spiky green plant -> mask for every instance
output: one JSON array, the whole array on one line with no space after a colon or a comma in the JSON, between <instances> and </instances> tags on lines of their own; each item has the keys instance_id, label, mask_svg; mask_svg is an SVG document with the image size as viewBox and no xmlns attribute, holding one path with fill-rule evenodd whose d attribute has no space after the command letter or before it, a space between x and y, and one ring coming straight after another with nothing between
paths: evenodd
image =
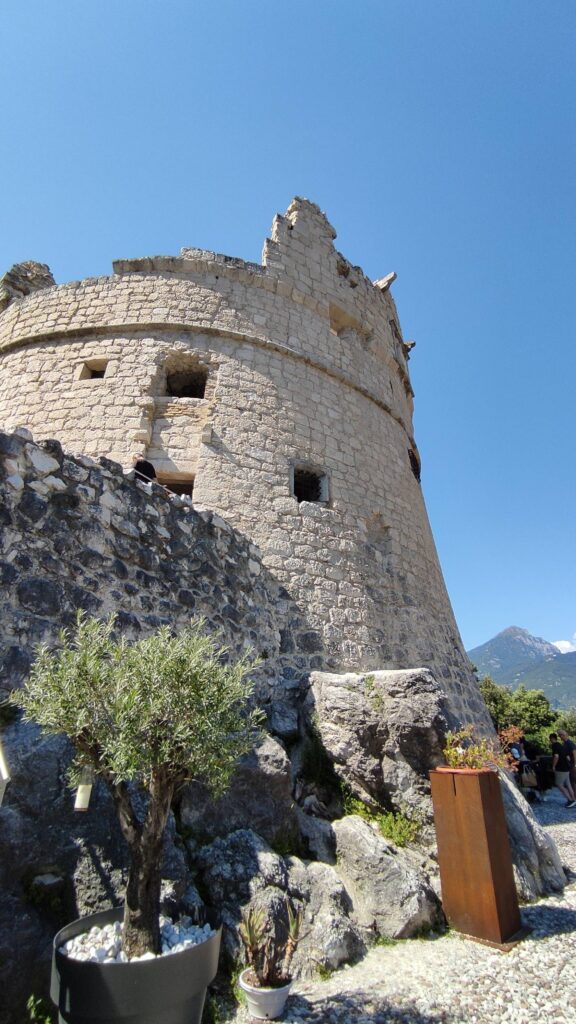
<instances>
[{"instance_id":1,"label":"spiky green plant","mask_svg":"<svg viewBox=\"0 0 576 1024\"><path fill-rule=\"evenodd\" d=\"M244 946L248 962L259 986L271 988L283 986L290 980L290 966L300 938L303 919L303 910L294 911L290 903L286 900L286 920L269 922L266 912L262 907L252 907L243 913L242 920L239 926L239 935Z\"/></svg>"}]
</instances>

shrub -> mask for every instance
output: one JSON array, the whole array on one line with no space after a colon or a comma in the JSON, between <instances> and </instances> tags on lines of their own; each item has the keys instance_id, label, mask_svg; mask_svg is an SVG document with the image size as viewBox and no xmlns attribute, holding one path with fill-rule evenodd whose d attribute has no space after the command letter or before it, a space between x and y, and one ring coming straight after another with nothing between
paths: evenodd
<instances>
[{"instance_id":1,"label":"shrub","mask_svg":"<svg viewBox=\"0 0 576 1024\"><path fill-rule=\"evenodd\" d=\"M226 665L226 651L207 635L202 619L175 636L166 628L131 645L124 637L114 638L114 617L104 622L78 614L75 631L61 631L59 651L41 647L26 686L11 697L28 719L37 721L46 733L66 733L77 751L70 778L77 785L83 768L90 766L109 789L130 854L123 931L123 949L128 957L160 950L159 916L163 836L174 793L187 782L201 780L215 795L226 788L239 756L252 746L261 714L248 704L253 685L245 677L254 663L245 658ZM143 813L135 796L135 786L145 790L147 799Z\"/></svg>"}]
</instances>

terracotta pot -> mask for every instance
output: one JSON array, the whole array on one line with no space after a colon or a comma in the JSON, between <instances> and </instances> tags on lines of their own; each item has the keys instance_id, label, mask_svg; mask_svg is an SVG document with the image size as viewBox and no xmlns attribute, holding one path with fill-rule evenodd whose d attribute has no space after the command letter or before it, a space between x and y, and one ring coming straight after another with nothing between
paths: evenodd
<instances>
[{"instance_id":1,"label":"terracotta pot","mask_svg":"<svg viewBox=\"0 0 576 1024\"><path fill-rule=\"evenodd\" d=\"M144 961L102 964L77 960L61 952L60 948L66 941L90 929L123 920L123 908L118 908L76 920L59 931L54 939L50 995L59 1012L59 1024L200 1024L207 987L216 975L220 947L221 927L205 942L180 952ZM212 927L216 927L215 918L207 915Z\"/></svg>"},{"instance_id":2,"label":"terracotta pot","mask_svg":"<svg viewBox=\"0 0 576 1024\"><path fill-rule=\"evenodd\" d=\"M251 1016L260 1019L277 1019L282 1013L292 985L292 980L282 987L274 988L266 988L253 986L245 979L252 969L248 968L241 973L239 980L239 984L245 995L248 1009Z\"/></svg>"}]
</instances>

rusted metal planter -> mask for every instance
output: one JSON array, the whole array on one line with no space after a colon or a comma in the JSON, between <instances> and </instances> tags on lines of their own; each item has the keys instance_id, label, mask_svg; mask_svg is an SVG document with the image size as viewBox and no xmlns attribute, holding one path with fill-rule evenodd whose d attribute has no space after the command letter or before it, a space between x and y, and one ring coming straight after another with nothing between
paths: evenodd
<instances>
[{"instance_id":1,"label":"rusted metal planter","mask_svg":"<svg viewBox=\"0 0 576 1024\"><path fill-rule=\"evenodd\" d=\"M462 769L440 768L430 772L444 912L451 926L466 935L502 949L510 949L523 935L502 798L498 774L490 769Z\"/></svg>"}]
</instances>

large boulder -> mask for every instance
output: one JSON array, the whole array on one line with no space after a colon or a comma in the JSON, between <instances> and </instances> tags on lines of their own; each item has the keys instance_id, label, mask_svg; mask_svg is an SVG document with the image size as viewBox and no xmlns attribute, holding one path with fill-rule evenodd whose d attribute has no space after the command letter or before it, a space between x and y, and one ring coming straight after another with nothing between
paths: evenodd
<instances>
[{"instance_id":1,"label":"large boulder","mask_svg":"<svg viewBox=\"0 0 576 1024\"><path fill-rule=\"evenodd\" d=\"M294 856L282 857L275 853L261 837L245 828L218 839L198 852L196 859L201 878L201 887L209 902L218 908L225 925L223 945L232 959L242 953L237 930L244 909L254 906L264 910L271 929L280 909L284 912L288 900L295 911L302 907L304 913L302 939L294 964L294 974L311 975L321 966L333 968L357 958L366 949L358 926L351 918L352 901L335 869L327 865L315 862L307 863Z\"/></svg>"},{"instance_id":2,"label":"large boulder","mask_svg":"<svg viewBox=\"0 0 576 1024\"><path fill-rule=\"evenodd\" d=\"M429 769L444 762L442 751L447 725L445 693L427 669L416 669L355 674L312 673L307 705L308 720L318 731L323 744L338 773L359 797L408 813L416 812L420 817L431 818L428 777Z\"/></svg>"},{"instance_id":3,"label":"large boulder","mask_svg":"<svg viewBox=\"0 0 576 1024\"><path fill-rule=\"evenodd\" d=\"M222 797L214 801L204 786L194 784L186 788L181 800L180 815L182 823L191 833L204 841L242 829L252 829L273 845L285 850L294 845L298 834L298 824L293 800L289 758L278 740L266 734L256 748L241 759L235 772L230 787Z\"/></svg>"},{"instance_id":4,"label":"large boulder","mask_svg":"<svg viewBox=\"0 0 576 1024\"><path fill-rule=\"evenodd\" d=\"M294 973L300 976L311 976L320 968L335 969L346 963L354 962L365 952L366 946L359 927L352 919L352 900L336 870L328 864L317 862L305 863L294 856L287 859L289 869L288 886L290 896L302 901L305 911L302 940L299 944L294 961Z\"/></svg>"},{"instance_id":5,"label":"large boulder","mask_svg":"<svg viewBox=\"0 0 576 1024\"><path fill-rule=\"evenodd\" d=\"M513 862L514 874L518 894L521 899L529 901L554 892L561 891L566 883L566 877L559 854L552 839L536 820L529 806L506 771L501 771L500 776L502 793Z\"/></svg>"},{"instance_id":6,"label":"large boulder","mask_svg":"<svg viewBox=\"0 0 576 1024\"><path fill-rule=\"evenodd\" d=\"M336 841L337 870L352 901L352 918L369 935L396 938L407 938L442 925L443 917L439 900L426 877L417 870L414 859L408 852L395 848L380 835L377 829L360 817L351 815L332 823Z\"/></svg>"}]
</instances>

